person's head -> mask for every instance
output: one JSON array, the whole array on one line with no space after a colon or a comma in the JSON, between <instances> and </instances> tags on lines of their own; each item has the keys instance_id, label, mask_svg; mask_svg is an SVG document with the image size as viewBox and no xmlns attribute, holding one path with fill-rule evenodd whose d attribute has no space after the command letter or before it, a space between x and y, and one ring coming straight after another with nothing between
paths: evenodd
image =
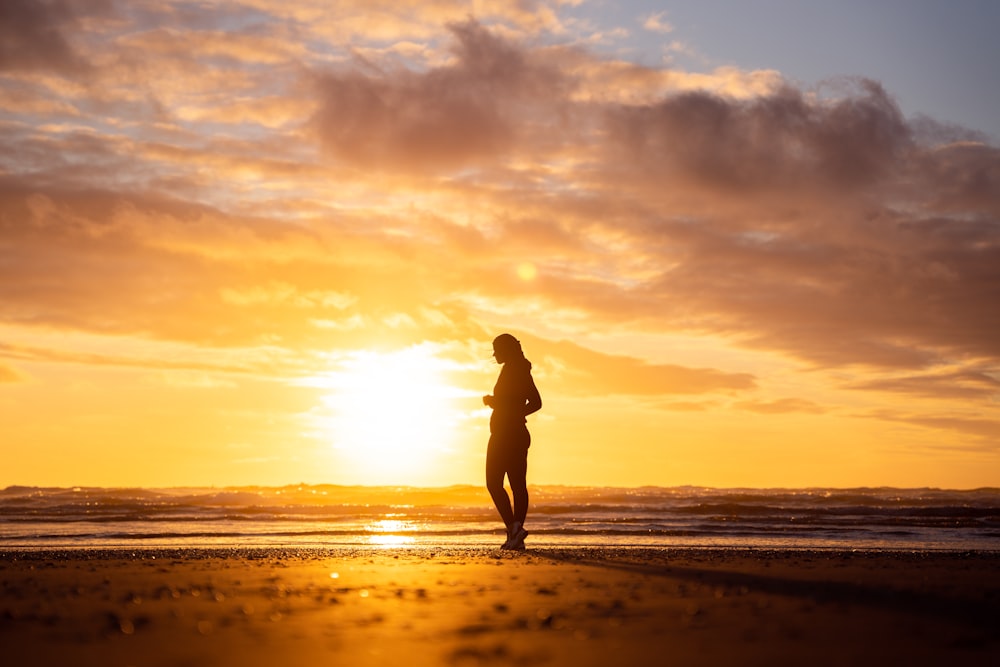
<instances>
[{"instance_id":1,"label":"person's head","mask_svg":"<svg viewBox=\"0 0 1000 667\"><path fill-rule=\"evenodd\" d=\"M523 354L520 343L515 337L508 333L503 333L496 337L493 342L494 357L498 363L502 364L512 359L523 358Z\"/></svg>"}]
</instances>

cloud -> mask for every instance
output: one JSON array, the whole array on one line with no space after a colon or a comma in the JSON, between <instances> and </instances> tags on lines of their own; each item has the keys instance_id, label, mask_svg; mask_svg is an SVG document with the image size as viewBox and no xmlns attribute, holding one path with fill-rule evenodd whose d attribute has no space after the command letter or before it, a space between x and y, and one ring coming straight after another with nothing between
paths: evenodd
<instances>
[{"instance_id":1,"label":"cloud","mask_svg":"<svg viewBox=\"0 0 1000 667\"><path fill-rule=\"evenodd\" d=\"M667 98L655 104L616 106L608 110L607 122L612 145L625 151L618 159L629 160L645 179L678 179L680 184L735 191L756 189L820 187L839 191L870 187L888 175L910 145L910 133L900 111L880 85L870 81L861 81L856 94L827 103L812 102L800 91L787 87L769 95L738 101L704 92L692 92Z\"/></svg>"},{"instance_id":2,"label":"cloud","mask_svg":"<svg viewBox=\"0 0 1000 667\"><path fill-rule=\"evenodd\" d=\"M51 71L66 74L79 74L87 70L87 66L66 37L76 20L77 4L66 0L5 0L0 6L0 71ZM89 11L99 10L106 2L90 3Z\"/></svg>"},{"instance_id":3,"label":"cloud","mask_svg":"<svg viewBox=\"0 0 1000 667\"><path fill-rule=\"evenodd\" d=\"M170 26L123 36L117 40L117 45L157 58L182 59L228 59L239 65L276 65L298 60L307 56L306 47L302 43L288 39L282 34L264 34L216 29L179 30Z\"/></svg>"},{"instance_id":4,"label":"cloud","mask_svg":"<svg viewBox=\"0 0 1000 667\"><path fill-rule=\"evenodd\" d=\"M178 371L178 377L204 376L208 373L231 374L247 374L266 371L266 366L243 357L227 361L216 360L209 362L195 358L168 360L125 354L107 354L84 351L71 351L61 349L0 343L0 356L21 361L49 363L66 363L93 366L109 366L174 371ZM19 377L12 369L5 368L10 374L4 377L11 378L3 381L17 382Z\"/></svg>"},{"instance_id":5,"label":"cloud","mask_svg":"<svg viewBox=\"0 0 1000 667\"><path fill-rule=\"evenodd\" d=\"M382 43L399 40L428 41L438 37L442 25L467 20L471 12L480 21L497 25L497 30L530 34L545 33L560 34L566 31L557 10L562 5L576 5L580 0L558 0L554 2L534 0L511 2L507 0L479 0L472 6L464 0L343 0L333 3L322 0L290 2L279 0L254 0L252 10L265 13L272 23L284 25L290 24L318 40L336 44L349 43ZM246 9L238 6L227 15L245 16Z\"/></svg>"},{"instance_id":6,"label":"cloud","mask_svg":"<svg viewBox=\"0 0 1000 667\"><path fill-rule=\"evenodd\" d=\"M1000 275L1000 150L970 134L906 119L885 87L860 78L810 91L772 72L725 69L702 73L630 63L535 32L549 6L489 7L487 15L521 17L493 27L470 19L432 31L428 16L454 21L459 2L406 5L416 16L386 24L394 40L359 40L355 57L345 44L317 39L334 21L316 4L256 3L271 20L255 25L240 7L119 17L122 23L80 23L79 49L107 37L95 76L107 86L82 87L46 74L27 77L3 93L20 109L0 117L0 231L10 259L0 264L0 318L7 322L239 346L265 340L304 348L418 336L479 334L495 321L515 321L554 340L606 329L710 336L820 366L886 373L909 386L957 363L975 363L989 373L1000 360L1000 312L994 307ZM597 361L570 355L606 391L619 391L631 372L645 392L737 390L752 386L753 378L602 360L620 371L601 376ZM53 4L41 25L68 25L67 5ZM891 386L881 374L854 384L858 390ZM516 268L529 262L537 272L531 282L518 278ZM420 309L448 313L446 325ZM949 395L944 380L927 387ZM221 34L232 23L249 27Z\"/></svg>"},{"instance_id":7,"label":"cloud","mask_svg":"<svg viewBox=\"0 0 1000 667\"><path fill-rule=\"evenodd\" d=\"M631 317L635 309L658 314L663 321L739 336L750 347L784 351L822 365L859 363L893 367L925 367L955 356L998 356L997 338L989 333L1000 323L988 304L1000 274L1000 248L993 219L999 190L991 187L1000 158L990 145L930 146L918 144L899 110L882 88L866 81L840 99L818 100L791 88L745 101L703 93L681 94L654 104L610 106L607 153L600 176L607 193L593 209L613 223L634 265L663 266L658 275L619 293L619 313Z\"/></svg>"},{"instance_id":8,"label":"cloud","mask_svg":"<svg viewBox=\"0 0 1000 667\"><path fill-rule=\"evenodd\" d=\"M453 273L446 270L451 247L437 248L437 239L386 237L387 226L370 226L351 219L310 227L267 218L230 215L211 207L161 197L83 189L44 189L17 180L0 179L0 239L19 253L0 265L0 320L10 323L236 347L278 343L292 350L322 349L332 345L407 344L431 335L463 336L469 325L467 316L448 306L450 288L463 282L460 267Z\"/></svg>"},{"instance_id":9,"label":"cloud","mask_svg":"<svg viewBox=\"0 0 1000 667\"><path fill-rule=\"evenodd\" d=\"M530 124L531 107L544 96L565 85L558 73L472 21L449 26L455 38L453 49L454 62L422 73L407 70L366 72L360 69L322 74L317 82L323 105L313 121L325 146L335 158L351 163L397 169L457 168L472 163L493 162L511 149L524 124Z\"/></svg>"},{"instance_id":10,"label":"cloud","mask_svg":"<svg viewBox=\"0 0 1000 667\"><path fill-rule=\"evenodd\" d=\"M995 375L983 370L975 370L969 369L952 372L873 379L861 382L852 383L849 387L855 389L900 393L913 396L936 398L946 397L967 400L989 400L1000 395L1000 382Z\"/></svg>"},{"instance_id":11,"label":"cloud","mask_svg":"<svg viewBox=\"0 0 1000 667\"><path fill-rule=\"evenodd\" d=\"M293 285L287 283L273 282L266 286L256 286L242 290L226 288L221 291L220 295L225 302L241 306L254 306L264 304L288 304L297 308L332 308L338 310L346 309L358 300L352 295L334 291L315 290L304 292L300 291Z\"/></svg>"},{"instance_id":12,"label":"cloud","mask_svg":"<svg viewBox=\"0 0 1000 667\"><path fill-rule=\"evenodd\" d=\"M915 161L909 174L914 188L919 188L928 211L948 215L971 215L973 224L967 229L960 227L946 230L951 235L982 236L983 230L975 224L987 221L990 216L1000 215L1000 169L996 168L1000 160L1000 148L981 142L968 140L941 145L932 145L914 155ZM948 222L947 218L937 221L939 229L944 232ZM928 227L936 221L927 221Z\"/></svg>"},{"instance_id":13,"label":"cloud","mask_svg":"<svg viewBox=\"0 0 1000 667\"><path fill-rule=\"evenodd\" d=\"M644 29L649 31L663 34L667 34L673 32L674 28L671 24L663 19L666 13L667 12L658 12L650 15L644 19L642 24Z\"/></svg>"},{"instance_id":14,"label":"cloud","mask_svg":"<svg viewBox=\"0 0 1000 667\"><path fill-rule=\"evenodd\" d=\"M477 125L476 140L464 140L462 121L445 122L464 110L452 107L421 135L432 139L418 152L392 131L367 122L341 140L364 142L353 154L348 143L332 146L342 158L397 160L398 168L453 170L474 165L485 178L494 173L510 185L484 193L493 206L505 207L515 218L489 223L510 238L476 260L515 266L529 260L538 270L535 296L561 310L606 321L623 318L649 329L671 330L679 327L730 335L749 347L779 351L824 366L863 364L891 368L924 368L964 355L997 356L994 319L985 307L997 267L995 232L987 219L996 206L994 178L997 151L985 143L944 146L922 144L892 98L876 81L841 81L820 94L771 81L754 93L739 96L705 91L668 93L672 72L623 66L616 72L583 64L600 61L574 52L548 49L547 75L560 82L539 101L529 86L492 86L493 110L513 109L512 101L531 99L550 108L547 142L535 144L511 130L516 116L468 114L464 121ZM445 79L458 83L456 72L474 71L464 53L508 53L518 82L538 51L492 37L480 27L467 26ZM570 155L583 167L564 175L550 168L547 201L532 200L533 192L502 172L497 160L530 155L542 165ZM416 92L439 71L413 77L419 85L399 88L390 74L364 76L369 93L383 86L420 109L425 103ZM544 254L532 228L550 221L567 234ZM514 282L500 281L476 290L496 300L518 288ZM602 97L580 91L601 88L642 92ZM585 254L583 239L614 239L612 244L595 242ZM531 221L517 230L517 208ZM409 127L392 115L385 127Z\"/></svg>"},{"instance_id":15,"label":"cloud","mask_svg":"<svg viewBox=\"0 0 1000 667\"><path fill-rule=\"evenodd\" d=\"M866 415L874 418L924 428L961 434L972 439L967 447L974 450L995 452L998 448L997 444L1000 439L1000 421L977 415L937 413L933 414L916 414L896 411L878 410Z\"/></svg>"},{"instance_id":16,"label":"cloud","mask_svg":"<svg viewBox=\"0 0 1000 667\"><path fill-rule=\"evenodd\" d=\"M730 373L708 368L692 368L667 364L654 364L632 357L600 353L567 341L549 341L533 337L524 337L527 349L533 354L537 353L542 360L539 373L544 371L547 382L556 381L562 393L573 395L643 395L696 394L718 392L731 393L755 388L755 378L747 373Z\"/></svg>"},{"instance_id":17,"label":"cloud","mask_svg":"<svg viewBox=\"0 0 1000 667\"><path fill-rule=\"evenodd\" d=\"M240 294L247 281L245 264L259 254L280 265L288 253L317 257L323 252L306 234L259 220L236 219L209 208L165 199L90 190L48 190L45 195L22 183L0 181L0 233L6 244L18 247L16 257L0 264L0 280L7 286L0 301L0 317L7 322L69 328L117 334L144 334L155 338L248 341L264 333L307 326L278 320L268 327L254 324L261 313L240 313L246 309L220 297L225 288ZM316 313L334 304L330 299L337 291L302 285L303 293L277 306L298 309L296 298L314 299ZM265 286L269 282L266 271L261 271Z\"/></svg>"},{"instance_id":18,"label":"cloud","mask_svg":"<svg viewBox=\"0 0 1000 667\"><path fill-rule=\"evenodd\" d=\"M732 67L719 67L709 72L690 72L651 67L622 60L599 58L588 52L577 49L553 48L547 51L547 60L558 63L560 71L572 79L573 87L568 90L571 102L582 103L622 104L626 108L658 103L679 93L694 92L725 96L738 99L749 99L773 93L786 85L783 77L774 70L743 70ZM569 117L589 123L600 121L590 116L595 112L605 111L604 107L588 109L586 113Z\"/></svg>"},{"instance_id":19,"label":"cloud","mask_svg":"<svg viewBox=\"0 0 1000 667\"><path fill-rule=\"evenodd\" d=\"M779 414L800 412L811 413L823 413L827 411L824 407L814 402L802 399L792 398L784 398L770 401L743 401L733 404L739 409L745 410L762 414Z\"/></svg>"}]
</instances>

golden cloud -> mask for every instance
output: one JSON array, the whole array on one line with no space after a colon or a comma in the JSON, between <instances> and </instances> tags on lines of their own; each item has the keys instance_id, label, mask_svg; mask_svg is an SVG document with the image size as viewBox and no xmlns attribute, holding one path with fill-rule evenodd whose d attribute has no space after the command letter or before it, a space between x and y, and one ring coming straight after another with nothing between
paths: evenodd
<instances>
[{"instance_id":1,"label":"golden cloud","mask_svg":"<svg viewBox=\"0 0 1000 667\"><path fill-rule=\"evenodd\" d=\"M889 369L896 380L870 377L855 388L915 392L916 380L951 362L975 360L986 374L997 367L1000 321L995 301L1000 252L995 220L1000 208L1000 150L984 141L931 142L876 82L857 80L825 97L794 86L775 72L723 69L702 73L639 66L573 45L532 38L540 29L559 34L549 6L489 4L481 15L512 19L506 29L467 19L457 3L385 4L387 41L358 39L358 50L315 39L358 4L258 2L255 8L281 18L257 29L221 33L219 25L245 11L234 5L188 19L162 10L163 27L102 21L73 41L72 54L94 64L94 87L69 82L58 56L6 70L3 98L12 101L0 119L0 247L14 259L0 264L3 321L239 345L264 340L308 348L374 339L409 340L431 334L462 339L518 317L543 340L609 327L723 336L737 345L784 355L816 366ZM752 377L588 357L553 344L552 354L570 355L595 385L616 392L629 383L647 393L742 390L754 386ZM36 16L37 25L63 31L63 18ZM446 312L457 333L425 313ZM982 398L989 383L962 382ZM519 277L518 268L531 265L531 281ZM91 47L105 36L106 53Z\"/></svg>"}]
</instances>

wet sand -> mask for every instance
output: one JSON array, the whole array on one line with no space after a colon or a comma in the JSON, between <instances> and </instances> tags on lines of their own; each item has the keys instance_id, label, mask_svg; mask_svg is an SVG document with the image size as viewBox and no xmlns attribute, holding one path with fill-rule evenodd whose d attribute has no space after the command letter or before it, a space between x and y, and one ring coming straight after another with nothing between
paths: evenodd
<instances>
[{"instance_id":1,"label":"wet sand","mask_svg":"<svg viewBox=\"0 0 1000 667\"><path fill-rule=\"evenodd\" d=\"M866 552L758 550L539 548L520 553L465 548L375 549L188 548L182 549L6 550L0 547L0 647L5 665L197 666L300 665L995 665L1000 662L1000 553Z\"/></svg>"}]
</instances>

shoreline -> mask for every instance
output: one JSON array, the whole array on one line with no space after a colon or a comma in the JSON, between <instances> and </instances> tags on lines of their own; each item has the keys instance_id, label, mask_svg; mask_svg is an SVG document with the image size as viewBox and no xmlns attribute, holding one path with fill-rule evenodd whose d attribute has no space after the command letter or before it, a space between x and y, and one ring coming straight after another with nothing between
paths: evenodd
<instances>
[{"instance_id":1,"label":"shoreline","mask_svg":"<svg viewBox=\"0 0 1000 667\"><path fill-rule=\"evenodd\" d=\"M802 550L727 548L534 547L518 554L488 547L233 547L0 548L0 636L11 664L144 665L303 665L337 661L345 664L472 665L742 664L757 665L837 664L880 665L998 664L1000 649L1000 552Z\"/></svg>"},{"instance_id":2,"label":"shoreline","mask_svg":"<svg viewBox=\"0 0 1000 667\"><path fill-rule=\"evenodd\" d=\"M141 551L147 554L186 554L199 558L222 557L240 554L285 552L302 556L320 554L334 557L339 554L378 553L406 553L418 555L440 552L466 552L470 554L496 553L501 549L492 542L457 543L452 542L405 544L387 544L352 542L315 544L285 543L280 542L224 546L212 543L160 544L128 544L124 543L83 545L69 544L43 545L4 544L0 541L0 562L11 556L35 554L56 556L77 552L99 552L111 556ZM804 546L795 544L784 546L758 545L669 545L625 544L603 545L570 543L566 544L543 543L538 545L530 544L522 554L532 555L564 551L599 554L608 557L629 553L672 554L682 555L688 553L733 554L788 554L833 556L840 555L847 556L909 554L968 555L997 556L1000 560L1000 548L969 548L930 546L915 548L908 546L872 546L846 547L841 545L821 546ZM503 537L498 531L497 538Z\"/></svg>"},{"instance_id":3,"label":"shoreline","mask_svg":"<svg viewBox=\"0 0 1000 667\"><path fill-rule=\"evenodd\" d=\"M326 542L322 543L268 542L227 545L192 542L173 544L138 541L134 544L119 542L112 544L5 544L0 540L0 561L11 555L50 554L54 557L75 552L118 554L133 552L175 554L187 554L193 557L228 556L238 553L285 551L290 553L335 555L339 553L372 552L413 553L459 551L473 553L498 551L503 535L498 532L493 541L457 542L424 542L403 544L370 542ZM812 554L829 556L919 554L1000 556L1000 547L915 546L910 545L888 546L801 545L713 544L654 545L648 544L616 544L600 546L590 543L528 543L527 553L558 551L620 553L684 553L753 554L784 553L805 555Z\"/></svg>"}]
</instances>

